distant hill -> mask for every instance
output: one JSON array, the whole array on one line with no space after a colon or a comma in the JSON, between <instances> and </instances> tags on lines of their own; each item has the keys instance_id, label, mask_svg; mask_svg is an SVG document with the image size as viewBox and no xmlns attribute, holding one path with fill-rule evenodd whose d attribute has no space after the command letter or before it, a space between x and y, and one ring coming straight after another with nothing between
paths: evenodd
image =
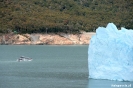
<instances>
[{"instance_id":1,"label":"distant hill","mask_svg":"<svg viewBox=\"0 0 133 88\"><path fill-rule=\"evenodd\" d=\"M133 0L0 0L0 33L5 33L11 31L15 31L21 33L39 33L48 32L48 33L52 32L57 33L57 32L74 33L78 33L83 30L84 31L95 31L98 26L106 26L108 22L112 22L114 23L119 27L133 28Z\"/></svg>"}]
</instances>

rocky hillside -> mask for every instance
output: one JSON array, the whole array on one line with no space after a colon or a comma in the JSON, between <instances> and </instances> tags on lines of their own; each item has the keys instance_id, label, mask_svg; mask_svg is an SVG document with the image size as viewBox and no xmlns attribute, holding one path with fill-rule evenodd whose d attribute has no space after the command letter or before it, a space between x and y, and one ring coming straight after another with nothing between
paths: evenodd
<instances>
[{"instance_id":1,"label":"rocky hillside","mask_svg":"<svg viewBox=\"0 0 133 88\"><path fill-rule=\"evenodd\" d=\"M87 33L77 34L73 35L75 34L69 34L61 33L59 34L20 34L22 35L18 34L2 34L0 37L0 44L6 44L21 45L33 45L31 44L40 45L76 45L74 44L79 45L89 44L90 38L91 40L92 35L96 34L94 33Z\"/></svg>"}]
</instances>

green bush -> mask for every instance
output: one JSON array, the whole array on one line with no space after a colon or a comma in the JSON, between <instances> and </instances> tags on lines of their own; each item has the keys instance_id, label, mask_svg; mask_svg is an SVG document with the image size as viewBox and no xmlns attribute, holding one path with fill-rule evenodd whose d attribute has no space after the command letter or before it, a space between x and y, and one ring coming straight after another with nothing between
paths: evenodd
<instances>
[{"instance_id":1,"label":"green bush","mask_svg":"<svg viewBox=\"0 0 133 88\"><path fill-rule=\"evenodd\" d=\"M57 33L59 32L72 33L76 33L81 31L79 30L90 31L95 31L98 26L106 26L108 22L112 22L114 23L119 27L123 26L127 28L133 29L133 16L132 18L133 10L133 1L131 0L25 0L21 1L17 0L0 0L0 33L6 33L8 28L12 31L15 31L19 33L43 33L41 32L48 33L53 32Z\"/></svg>"}]
</instances>

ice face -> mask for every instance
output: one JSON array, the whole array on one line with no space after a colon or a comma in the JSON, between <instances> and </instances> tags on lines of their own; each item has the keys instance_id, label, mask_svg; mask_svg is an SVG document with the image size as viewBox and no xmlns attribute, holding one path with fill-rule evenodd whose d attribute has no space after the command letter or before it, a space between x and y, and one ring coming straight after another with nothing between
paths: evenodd
<instances>
[{"instance_id":1,"label":"ice face","mask_svg":"<svg viewBox=\"0 0 133 88\"><path fill-rule=\"evenodd\" d=\"M118 30L116 26L112 23L109 23L106 28L102 27L100 27L96 29L96 33L91 39L91 41L89 45L88 54L88 62L89 74L89 78L98 79L119 80L117 81L133 81L133 30L128 30L125 28L121 28L121 30Z\"/></svg>"}]
</instances>

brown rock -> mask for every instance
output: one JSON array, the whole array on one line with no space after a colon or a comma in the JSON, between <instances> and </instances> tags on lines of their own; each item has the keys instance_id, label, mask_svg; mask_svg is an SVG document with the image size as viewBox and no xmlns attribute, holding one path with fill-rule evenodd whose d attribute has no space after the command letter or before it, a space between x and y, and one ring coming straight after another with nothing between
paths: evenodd
<instances>
[{"instance_id":1,"label":"brown rock","mask_svg":"<svg viewBox=\"0 0 133 88\"><path fill-rule=\"evenodd\" d=\"M5 36L5 40L9 42L10 40L12 44L29 44L27 45L32 44L37 44L42 45L42 44L57 45L66 45L81 44L89 44L89 42L91 38L95 33L90 32L86 33L85 32L81 34L74 34L76 35L72 34L67 34L63 33L57 34L26 34L20 35L20 34L9 36L7 39ZM34 40L30 37L36 37L37 35L37 39L36 41L32 41ZM2 39L2 37L0 37L1 41Z\"/></svg>"}]
</instances>

